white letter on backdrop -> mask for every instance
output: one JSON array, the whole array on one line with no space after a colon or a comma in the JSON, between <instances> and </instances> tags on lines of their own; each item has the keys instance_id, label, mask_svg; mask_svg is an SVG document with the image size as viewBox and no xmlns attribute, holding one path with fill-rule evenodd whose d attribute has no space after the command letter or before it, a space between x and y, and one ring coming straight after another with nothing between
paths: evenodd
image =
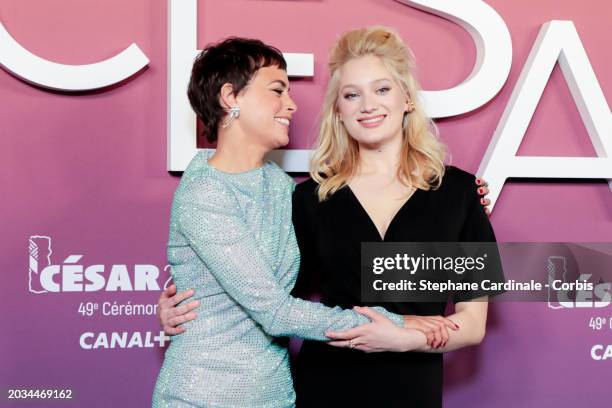
<instances>
[{"instance_id":1,"label":"white letter on backdrop","mask_svg":"<svg viewBox=\"0 0 612 408\"><path fill-rule=\"evenodd\" d=\"M9 34L0 21L0 65L18 78L35 85L56 90L67 91L87 91L106 87L120 82L130 77L148 65L149 60L136 44L132 43L129 47L113 57L96 63L79 65L60 64L42 58L32 53L23 47Z\"/></svg>"},{"instance_id":2,"label":"white letter on backdrop","mask_svg":"<svg viewBox=\"0 0 612 408\"><path fill-rule=\"evenodd\" d=\"M543 25L533 47L479 168L478 173L490 183L488 196L491 201L490 210L494 207L507 177L572 178L599 178L612 179L612 115L584 48L574 25L571 21L552 21ZM535 157L515 156L536 109L557 59L598 157Z\"/></svg>"},{"instance_id":3,"label":"white letter on backdrop","mask_svg":"<svg viewBox=\"0 0 612 408\"><path fill-rule=\"evenodd\" d=\"M186 91L194 58L200 52L197 48L197 0L169 0L168 19L168 47L169 67L168 72L167 171L183 171L198 151L196 144L197 120L186 96ZM280 149L271 153L270 158L276 161L287 171L307 171L310 150L284 150ZM314 54L284 53L288 66L288 76L293 77L312 77L314 73Z\"/></svg>"}]
</instances>

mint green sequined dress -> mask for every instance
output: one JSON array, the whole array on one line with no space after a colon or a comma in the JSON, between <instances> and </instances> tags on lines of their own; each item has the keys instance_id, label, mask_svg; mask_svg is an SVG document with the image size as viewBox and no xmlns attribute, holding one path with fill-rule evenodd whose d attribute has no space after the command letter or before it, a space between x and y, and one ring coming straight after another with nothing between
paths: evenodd
<instances>
[{"instance_id":1,"label":"mint green sequined dress","mask_svg":"<svg viewBox=\"0 0 612 408\"><path fill-rule=\"evenodd\" d=\"M153 407L293 407L295 400L287 349L276 342L274 336L293 336L324 341L326 329L340 330L367 323L368 319L352 311L333 308L291 297L289 293L294 286L299 268L299 252L291 219L292 193L295 185L292 179L275 164L268 162L261 167L242 173L232 174L221 172L206 163L213 151L203 150L198 153L188 166L175 193L171 212L168 257L178 292L192 287L201 303L195 320L184 324L187 332L173 337L165 357L153 394ZM402 325L402 317L379 309L398 324Z\"/></svg>"}]
</instances>

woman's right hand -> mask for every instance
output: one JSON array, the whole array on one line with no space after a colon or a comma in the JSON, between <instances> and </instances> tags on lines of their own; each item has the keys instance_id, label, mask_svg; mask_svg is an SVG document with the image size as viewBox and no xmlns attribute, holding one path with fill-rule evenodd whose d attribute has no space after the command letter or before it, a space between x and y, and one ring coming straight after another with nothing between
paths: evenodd
<instances>
[{"instance_id":1,"label":"woman's right hand","mask_svg":"<svg viewBox=\"0 0 612 408\"><path fill-rule=\"evenodd\" d=\"M456 331L460 328L456 323L449 319L442 316L436 316L404 315L404 327L421 331L427 338L427 344L433 348L444 347L448 341L449 337L449 328Z\"/></svg>"},{"instance_id":2,"label":"woman's right hand","mask_svg":"<svg viewBox=\"0 0 612 408\"><path fill-rule=\"evenodd\" d=\"M197 315L192 310L199 306L199 301L197 300L179 306L175 306L184 300L189 298L195 294L191 288L176 295L176 285L174 284L165 289L162 293L158 301L157 314L162 328L166 335L170 336L179 334L184 332L185 328L179 325L195 319Z\"/></svg>"}]
</instances>

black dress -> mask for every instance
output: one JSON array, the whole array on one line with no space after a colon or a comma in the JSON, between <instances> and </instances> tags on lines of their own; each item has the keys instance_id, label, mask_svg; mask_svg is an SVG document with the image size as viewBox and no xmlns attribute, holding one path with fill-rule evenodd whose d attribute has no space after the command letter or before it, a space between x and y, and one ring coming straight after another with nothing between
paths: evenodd
<instances>
[{"instance_id":1,"label":"black dress","mask_svg":"<svg viewBox=\"0 0 612 408\"><path fill-rule=\"evenodd\" d=\"M295 384L298 407L420 407L433 408L442 406L443 359L440 353L366 353L356 350L332 347L323 342L305 341L295 363ZM314 291L320 293L323 305L350 308L356 305L382 306L395 314L444 315L446 303L364 303L360 301L360 242L382 242L378 230L349 187L342 188L325 201L319 204L316 194L317 183L310 179L298 185L293 196L293 221L301 253L301 269L293 294L302 297ZM474 175L449 165L439 189L426 191L418 189L399 210L387 229L384 241L415 242L495 241L494 233L477 195Z\"/></svg>"}]
</instances>

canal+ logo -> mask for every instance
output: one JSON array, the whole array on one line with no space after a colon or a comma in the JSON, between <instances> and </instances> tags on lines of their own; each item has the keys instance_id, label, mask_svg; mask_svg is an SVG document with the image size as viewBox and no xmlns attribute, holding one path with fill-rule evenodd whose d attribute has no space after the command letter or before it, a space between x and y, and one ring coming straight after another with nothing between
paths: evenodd
<instances>
[{"instance_id":1,"label":"canal+ logo","mask_svg":"<svg viewBox=\"0 0 612 408\"><path fill-rule=\"evenodd\" d=\"M52 244L50 236L32 235L28 239L29 268L29 292L37 294L53 292L140 291L158 291L166 288L171 280L169 274L170 266L168 265L162 268L165 279L161 276L158 266L150 264L137 264L133 265L121 264L106 265L102 264L85 265L81 262L83 255L72 254L66 257L61 264L53 264L51 260L52 250ZM160 279L164 284L160 286Z\"/></svg>"}]
</instances>

